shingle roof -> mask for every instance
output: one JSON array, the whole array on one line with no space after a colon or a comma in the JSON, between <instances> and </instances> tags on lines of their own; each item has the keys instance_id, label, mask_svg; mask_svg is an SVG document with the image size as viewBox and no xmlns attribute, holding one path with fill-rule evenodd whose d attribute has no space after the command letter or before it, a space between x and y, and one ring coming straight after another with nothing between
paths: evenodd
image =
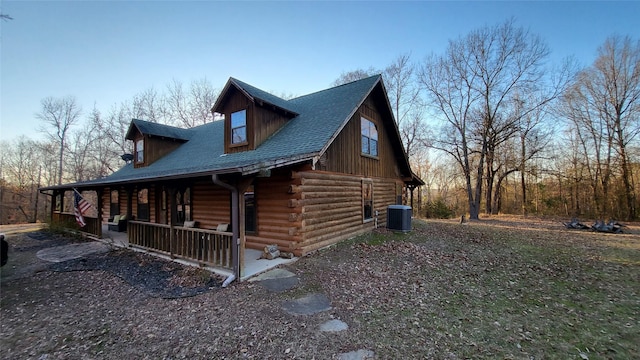
<instances>
[{"instance_id":1,"label":"shingle roof","mask_svg":"<svg viewBox=\"0 0 640 360\"><path fill-rule=\"evenodd\" d=\"M299 114L289 121L278 131L254 150L236 153L224 154L224 121L217 121L189 129L181 129L134 119L132 124L145 133L188 140L175 150L146 167L136 168L129 164L107 177L77 184L73 186L88 186L102 184L122 183L176 177L185 177L221 173L239 172L245 174L310 160L325 150L380 80L381 76L377 75L347 84L288 100L284 100L234 79L233 80L246 91L272 104Z\"/></svg>"},{"instance_id":2,"label":"shingle roof","mask_svg":"<svg viewBox=\"0 0 640 360\"><path fill-rule=\"evenodd\" d=\"M261 100L264 102L268 103L287 111L293 113L293 115L298 115L297 112L292 110L288 101L243 82L239 80L231 77L229 81L245 92L248 95L254 99Z\"/></svg>"},{"instance_id":3,"label":"shingle roof","mask_svg":"<svg viewBox=\"0 0 640 360\"><path fill-rule=\"evenodd\" d=\"M125 138L129 140L133 140L133 131L136 127L141 133L151 135L183 140L188 140L192 129L179 128L167 125L137 119L133 119L130 125Z\"/></svg>"}]
</instances>

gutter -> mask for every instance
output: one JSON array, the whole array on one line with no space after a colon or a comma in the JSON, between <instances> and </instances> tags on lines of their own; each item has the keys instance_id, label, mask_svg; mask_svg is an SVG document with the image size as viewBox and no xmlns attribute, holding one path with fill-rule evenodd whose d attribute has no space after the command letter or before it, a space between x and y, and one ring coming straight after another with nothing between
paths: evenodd
<instances>
[{"instance_id":1,"label":"gutter","mask_svg":"<svg viewBox=\"0 0 640 360\"><path fill-rule=\"evenodd\" d=\"M236 279L240 279L240 266L239 262L240 256L240 244L239 221L239 211L238 189L234 186L220 180L218 174L212 174L212 180L214 184L222 187L230 191L231 191L232 204L232 211L231 218L233 238L236 244L232 244L232 257L233 275L229 276L223 283L223 287L227 286Z\"/></svg>"}]
</instances>

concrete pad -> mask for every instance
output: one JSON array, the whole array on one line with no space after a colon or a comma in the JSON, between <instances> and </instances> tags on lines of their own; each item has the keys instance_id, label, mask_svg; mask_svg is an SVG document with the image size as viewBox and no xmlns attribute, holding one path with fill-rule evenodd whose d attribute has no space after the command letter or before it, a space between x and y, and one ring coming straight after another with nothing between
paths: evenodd
<instances>
[{"instance_id":1,"label":"concrete pad","mask_svg":"<svg viewBox=\"0 0 640 360\"><path fill-rule=\"evenodd\" d=\"M274 268L280 265L287 264L297 261L298 258L288 259L281 258L277 258L272 260L260 259L260 258L263 253L263 251L252 249L245 249L244 264L244 268L242 274L241 280L246 280L250 278L266 271Z\"/></svg>"},{"instance_id":2,"label":"concrete pad","mask_svg":"<svg viewBox=\"0 0 640 360\"><path fill-rule=\"evenodd\" d=\"M101 242L95 241L93 242L72 244L68 245L54 247L41 250L36 253L36 256L40 259L51 262L61 262L79 258L90 254L99 253L104 253L110 251L109 247Z\"/></svg>"},{"instance_id":3,"label":"concrete pad","mask_svg":"<svg viewBox=\"0 0 640 360\"><path fill-rule=\"evenodd\" d=\"M282 306L282 309L289 314L294 315L310 315L321 312L330 310L331 308L330 301L326 295L318 293L314 293L298 299L285 301Z\"/></svg>"},{"instance_id":4,"label":"concrete pad","mask_svg":"<svg viewBox=\"0 0 640 360\"><path fill-rule=\"evenodd\" d=\"M342 353L338 355L338 359L343 360L359 360L374 359L375 355L373 351L361 349L359 350L346 353Z\"/></svg>"},{"instance_id":5,"label":"concrete pad","mask_svg":"<svg viewBox=\"0 0 640 360\"><path fill-rule=\"evenodd\" d=\"M338 332L343 331L348 329L348 325L344 322L340 320L334 319L326 322L321 325L320 326L320 331L325 332Z\"/></svg>"}]
</instances>

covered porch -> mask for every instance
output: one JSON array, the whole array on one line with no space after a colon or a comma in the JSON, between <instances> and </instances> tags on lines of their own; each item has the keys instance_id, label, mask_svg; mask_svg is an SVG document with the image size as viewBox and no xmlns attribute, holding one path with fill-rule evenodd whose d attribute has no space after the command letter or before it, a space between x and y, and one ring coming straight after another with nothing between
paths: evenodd
<instances>
[{"instance_id":1,"label":"covered porch","mask_svg":"<svg viewBox=\"0 0 640 360\"><path fill-rule=\"evenodd\" d=\"M217 265L211 262L200 261L189 256L181 255L179 253L188 253L184 251L176 251L172 257L171 251L158 249L154 246L145 246L135 243L137 241L130 242L129 238L133 236L126 232L111 231L106 223L101 225L102 234L99 240L118 248L126 248L132 250L151 254L158 257L188 265L201 267L220 275L227 277L233 275L233 268L229 267ZM280 265L293 263L296 259L286 259L280 258L269 260L261 258L263 252L258 250L241 248L241 256L244 260L240 265L240 281L245 280ZM184 250L190 249L196 253L205 253L207 249L216 250L212 245L198 244L203 249L197 249L193 240L197 234L193 234L193 230L203 230L201 229L191 229L192 233L185 239L183 234L183 241L175 244L182 244ZM231 236L232 234L228 232L218 233L219 236ZM219 232L209 231L205 231L209 237ZM143 223L143 225L159 225L157 224ZM159 230L148 230L145 231L157 232ZM160 247L160 241L157 247Z\"/></svg>"}]
</instances>

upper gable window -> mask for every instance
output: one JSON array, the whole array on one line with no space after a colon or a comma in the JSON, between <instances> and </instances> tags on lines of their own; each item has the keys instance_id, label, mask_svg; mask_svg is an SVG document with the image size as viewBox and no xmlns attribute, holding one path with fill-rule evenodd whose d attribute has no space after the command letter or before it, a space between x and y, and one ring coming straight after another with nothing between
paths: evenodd
<instances>
[{"instance_id":1,"label":"upper gable window","mask_svg":"<svg viewBox=\"0 0 640 360\"><path fill-rule=\"evenodd\" d=\"M361 124L362 154L374 156L378 156L378 133L377 128L375 124L369 120L365 118L361 118Z\"/></svg>"},{"instance_id":2,"label":"upper gable window","mask_svg":"<svg viewBox=\"0 0 640 360\"><path fill-rule=\"evenodd\" d=\"M231 144L238 144L247 142L247 131L246 114L246 110L241 110L231 114Z\"/></svg>"},{"instance_id":3,"label":"upper gable window","mask_svg":"<svg viewBox=\"0 0 640 360\"><path fill-rule=\"evenodd\" d=\"M143 163L144 161L144 139L140 139L136 141L135 148L136 159L136 163Z\"/></svg>"}]
</instances>

